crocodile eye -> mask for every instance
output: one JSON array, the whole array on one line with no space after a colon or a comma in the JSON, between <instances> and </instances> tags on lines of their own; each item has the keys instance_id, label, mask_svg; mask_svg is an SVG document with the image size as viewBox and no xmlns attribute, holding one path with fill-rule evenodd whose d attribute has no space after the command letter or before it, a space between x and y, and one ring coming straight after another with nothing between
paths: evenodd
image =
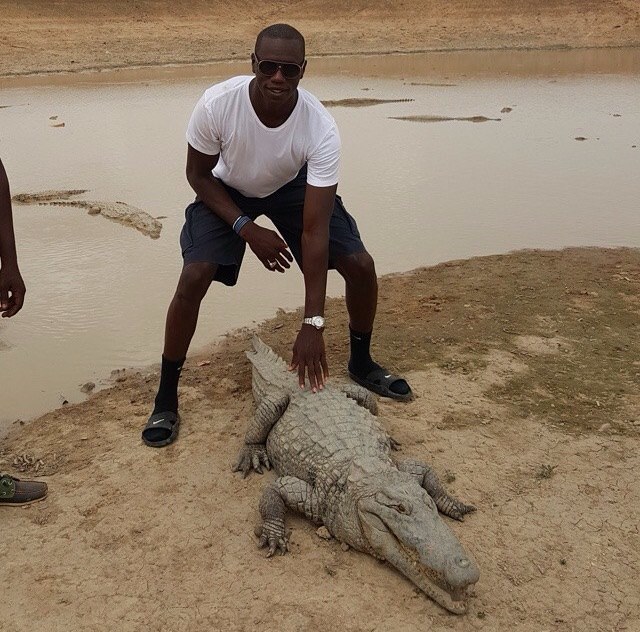
<instances>
[{"instance_id":1,"label":"crocodile eye","mask_svg":"<svg viewBox=\"0 0 640 632\"><path fill-rule=\"evenodd\" d=\"M382 492L378 492L375 496L375 500L382 505L394 510L399 513L405 515L410 515L412 512L412 505L408 502L402 502L395 498L389 496Z\"/></svg>"}]
</instances>

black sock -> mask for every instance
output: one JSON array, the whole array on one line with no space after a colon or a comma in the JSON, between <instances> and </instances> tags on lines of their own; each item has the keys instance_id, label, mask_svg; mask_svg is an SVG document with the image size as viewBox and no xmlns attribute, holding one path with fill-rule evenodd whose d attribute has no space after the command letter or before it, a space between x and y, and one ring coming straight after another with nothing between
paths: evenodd
<instances>
[{"instance_id":1,"label":"black sock","mask_svg":"<svg viewBox=\"0 0 640 632\"><path fill-rule=\"evenodd\" d=\"M170 411L177 414L178 406L178 402L177 389L181 371L185 359L174 361L169 360L162 355L162 363L161 376L159 389L155 399L155 406L152 414Z\"/></svg>"},{"instance_id":2,"label":"black sock","mask_svg":"<svg viewBox=\"0 0 640 632\"><path fill-rule=\"evenodd\" d=\"M365 377L373 370L380 367L372 359L370 353L370 345L372 332L364 333L354 331L350 326L350 348L351 352L349 364L349 370L358 376Z\"/></svg>"}]
</instances>

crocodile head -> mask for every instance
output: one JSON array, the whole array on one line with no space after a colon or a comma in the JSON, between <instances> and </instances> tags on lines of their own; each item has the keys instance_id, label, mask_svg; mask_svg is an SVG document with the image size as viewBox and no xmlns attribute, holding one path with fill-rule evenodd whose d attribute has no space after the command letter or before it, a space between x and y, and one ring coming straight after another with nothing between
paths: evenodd
<instances>
[{"instance_id":1,"label":"crocodile head","mask_svg":"<svg viewBox=\"0 0 640 632\"><path fill-rule=\"evenodd\" d=\"M394 475L385 475L373 488L369 480L369 492L360 497L357 507L362 533L376 556L386 560L412 581L425 593L443 607L456 614L466 613L468 596L479 577L479 571L475 562L464 550L456 537L439 515L435 503L428 493L414 481L398 473Z\"/></svg>"}]
</instances>

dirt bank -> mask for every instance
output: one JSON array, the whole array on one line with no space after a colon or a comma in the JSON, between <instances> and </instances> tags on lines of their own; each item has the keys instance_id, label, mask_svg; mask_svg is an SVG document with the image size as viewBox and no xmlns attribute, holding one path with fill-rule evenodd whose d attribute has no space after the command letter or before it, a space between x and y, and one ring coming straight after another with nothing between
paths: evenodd
<instances>
[{"instance_id":1,"label":"dirt bank","mask_svg":"<svg viewBox=\"0 0 640 632\"><path fill-rule=\"evenodd\" d=\"M579 249L560 252L527 252L455 262L382 279L375 355L408 376L418 398L409 404L382 402L381 415L388 430L402 444L401 453L431 462L456 494L479 507L477 513L452 526L483 572L469 614L459 619L447 614L386 565L317 537L311 523L291 515L292 549L289 556L265 561L252 536L261 489L272 474L243 480L230 471L252 409L249 367L244 355L251 331L238 332L208 354L188 359L181 387L183 426L178 442L162 451L145 448L139 438L157 383L157 375L121 373L114 388L97 394L84 404L55 411L13 433L0 453L0 467L42 476L50 483L50 499L26 510L0 510L1 530L12 537L3 554L0 613L3 631L30 630L35 620L46 630L296 630L489 630L632 631L640 626L639 554L640 356L640 251ZM329 301L327 339L335 381L345 379L346 321L342 300ZM300 314L281 314L261 327L259 334L287 359Z\"/></svg>"},{"instance_id":2,"label":"dirt bank","mask_svg":"<svg viewBox=\"0 0 640 632\"><path fill-rule=\"evenodd\" d=\"M640 6L636 0L484 0L473 2L466 0L415 0L411 2L312 0L252 3L227 3L202 0L70 1L57 2L0 0L2 35L0 39L0 75L102 69L135 65L179 64L248 57L258 32L264 25L275 22L288 22L298 27L306 36L310 55L328 55L373 52L500 48L640 46Z\"/></svg>"}]
</instances>

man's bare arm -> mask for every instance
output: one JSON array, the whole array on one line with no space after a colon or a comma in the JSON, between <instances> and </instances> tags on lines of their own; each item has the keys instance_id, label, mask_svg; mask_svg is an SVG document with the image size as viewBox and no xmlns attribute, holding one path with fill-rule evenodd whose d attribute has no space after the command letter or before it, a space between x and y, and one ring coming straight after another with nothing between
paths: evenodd
<instances>
[{"instance_id":1,"label":"man's bare arm","mask_svg":"<svg viewBox=\"0 0 640 632\"><path fill-rule=\"evenodd\" d=\"M305 317L324 315L328 262L329 230L330 219L334 208L337 185L329 187L317 187L307 184L305 195L302 238L301 242L305 288L305 302L304 313ZM299 382L302 388L307 375L312 391L322 389L329 374L322 332L309 325L302 325L294 346L291 368L298 370Z\"/></svg>"},{"instance_id":2,"label":"man's bare arm","mask_svg":"<svg viewBox=\"0 0 640 632\"><path fill-rule=\"evenodd\" d=\"M200 152L188 145L186 169L186 176L189 183L196 194L213 212L230 225L242 214L229 195L222 184L213 177L212 172L219 159L219 154L213 155L208 155Z\"/></svg>"},{"instance_id":3,"label":"man's bare arm","mask_svg":"<svg viewBox=\"0 0 640 632\"><path fill-rule=\"evenodd\" d=\"M228 224L232 226L237 219L242 216L242 212L233 201L223 185L211 173L218 161L219 154L212 156L200 152L188 145L186 173L187 179L195 192L205 205ZM293 259L283 239L274 231L259 226L253 222L249 222L240 229L238 234L246 241L256 256L268 270L283 272L290 267L290 263ZM269 263L275 261L275 266Z\"/></svg>"},{"instance_id":4,"label":"man's bare arm","mask_svg":"<svg viewBox=\"0 0 640 632\"><path fill-rule=\"evenodd\" d=\"M337 185L329 187L317 187L307 184L304 204L303 231L301 242L305 288L305 316L323 315L326 295L327 270L328 264L329 226L334 207Z\"/></svg>"}]
</instances>

